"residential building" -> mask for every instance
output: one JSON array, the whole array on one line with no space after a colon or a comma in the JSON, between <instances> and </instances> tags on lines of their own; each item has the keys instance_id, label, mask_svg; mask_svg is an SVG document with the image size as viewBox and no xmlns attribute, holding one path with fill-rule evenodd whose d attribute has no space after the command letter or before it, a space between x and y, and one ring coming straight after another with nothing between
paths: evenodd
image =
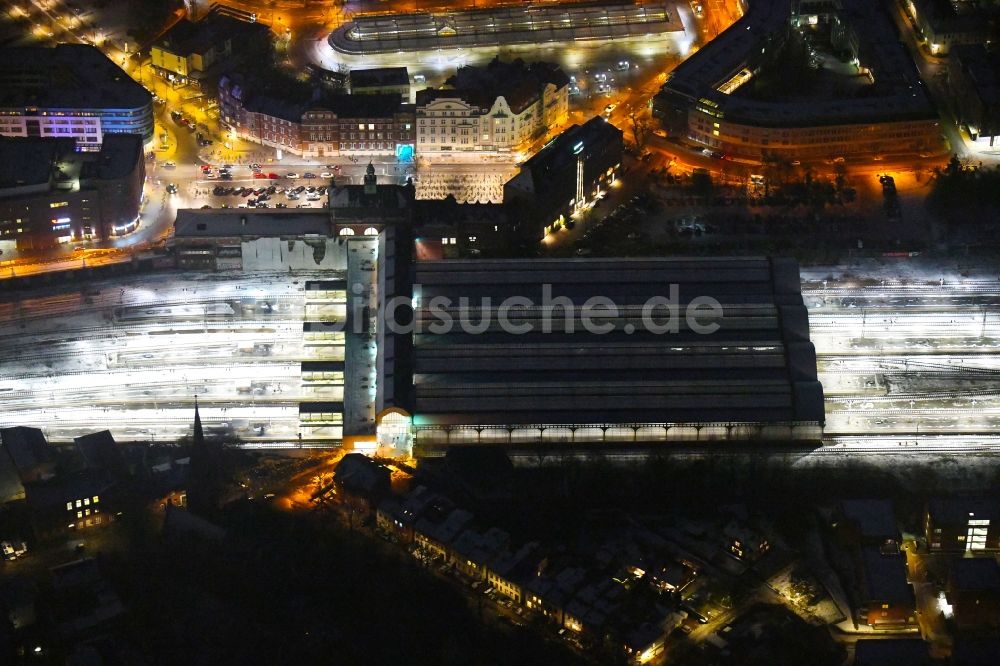
<instances>
[{"instance_id":1,"label":"residential building","mask_svg":"<svg viewBox=\"0 0 1000 666\"><path fill-rule=\"evenodd\" d=\"M0 49L0 136L35 138L72 138L81 151L98 151L106 136L113 134L131 134L140 136L143 143L152 142L154 130L152 95L96 47L82 44L60 44L54 47L21 47Z\"/></svg>"},{"instance_id":2,"label":"residential building","mask_svg":"<svg viewBox=\"0 0 1000 666\"><path fill-rule=\"evenodd\" d=\"M390 494L391 474L389 468L373 459L359 453L349 453L342 458L335 469L334 482L339 492L344 495L350 495L360 499L372 507Z\"/></svg>"},{"instance_id":3,"label":"residential building","mask_svg":"<svg viewBox=\"0 0 1000 666\"><path fill-rule=\"evenodd\" d=\"M75 241L105 239L134 230L138 222L145 178L145 163L142 139L139 135L114 134L105 136L98 152L79 151L73 138L0 138L0 246L10 242L20 249L41 249Z\"/></svg>"},{"instance_id":4,"label":"residential building","mask_svg":"<svg viewBox=\"0 0 1000 666\"><path fill-rule=\"evenodd\" d=\"M63 536L107 524L113 520L114 512L108 509L113 486L105 474L92 471L84 471L76 474L26 486L26 501L36 535L40 538Z\"/></svg>"},{"instance_id":5,"label":"residential building","mask_svg":"<svg viewBox=\"0 0 1000 666\"><path fill-rule=\"evenodd\" d=\"M452 546L449 561L452 566L471 580L486 580L489 573L488 563L499 557L502 552L507 548L510 542L510 535L505 531L494 526L483 532L469 528L459 536Z\"/></svg>"},{"instance_id":6,"label":"residential building","mask_svg":"<svg viewBox=\"0 0 1000 666\"><path fill-rule=\"evenodd\" d=\"M724 526L722 532L727 553L739 560L750 563L755 562L770 551L770 544L766 537L757 530L734 519Z\"/></svg>"},{"instance_id":7,"label":"residential building","mask_svg":"<svg viewBox=\"0 0 1000 666\"><path fill-rule=\"evenodd\" d=\"M987 43L990 36L990 22L982 9L975 2L940 0L907 0L902 3L916 26L919 38L923 40L932 55L947 55L952 48L959 45L978 45Z\"/></svg>"},{"instance_id":8,"label":"residential building","mask_svg":"<svg viewBox=\"0 0 1000 666\"><path fill-rule=\"evenodd\" d=\"M484 68L463 66L448 81L448 87L439 89L430 88L417 92L417 150L421 157L430 159L464 153L511 153L528 149L533 141L564 122L568 113L569 79L561 69L549 63L502 62L497 57Z\"/></svg>"},{"instance_id":9,"label":"residential building","mask_svg":"<svg viewBox=\"0 0 1000 666\"><path fill-rule=\"evenodd\" d=\"M1000 566L994 556L972 558L968 557L953 559L950 563L945 597L952 608L956 625L963 630L993 628L1000 628Z\"/></svg>"},{"instance_id":10,"label":"residential building","mask_svg":"<svg viewBox=\"0 0 1000 666\"><path fill-rule=\"evenodd\" d=\"M523 230L522 235L528 238L540 240L549 232L562 228L574 214L584 209L609 190L620 176L624 144L622 131L601 117L595 117L582 125L575 125L565 131L522 165L519 173L504 185L503 205L511 224Z\"/></svg>"},{"instance_id":11,"label":"residential building","mask_svg":"<svg viewBox=\"0 0 1000 666\"><path fill-rule=\"evenodd\" d=\"M916 612L914 591L907 579L905 559L901 556L898 550L891 554L872 547L863 547L860 552L856 576L860 620L873 628L908 627L916 625Z\"/></svg>"},{"instance_id":12,"label":"residential building","mask_svg":"<svg viewBox=\"0 0 1000 666\"><path fill-rule=\"evenodd\" d=\"M883 3L856 0L816 3L787 0L749 0L747 11L731 26L675 68L653 101L653 113L672 137L695 148L710 150L724 156L762 162L801 159L867 158L897 151L908 153L939 151L942 144L938 117L910 55L898 38L895 24ZM792 26L819 20L821 14L845 49L854 53L861 74L873 81L870 94L824 99L784 100L762 100L734 93L758 72L768 53L779 47Z\"/></svg>"},{"instance_id":13,"label":"residential building","mask_svg":"<svg viewBox=\"0 0 1000 666\"><path fill-rule=\"evenodd\" d=\"M465 509L457 508L446 498L441 497L425 510L424 514L414 525L414 542L432 558L448 561L453 543L472 521L474 515Z\"/></svg>"},{"instance_id":14,"label":"residential building","mask_svg":"<svg viewBox=\"0 0 1000 666\"><path fill-rule=\"evenodd\" d=\"M934 499L928 502L925 514L925 534L930 551L966 551L971 552L1000 550L1000 499L992 498L951 498L947 499Z\"/></svg>"},{"instance_id":15,"label":"residential building","mask_svg":"<svg viewBox=\"0 0 1000 666\"><path fill-rule=\"evenodd\" d=\"M265 43L270 40L270 30L265 24L242 21L216 7L200 20L193 22L184 17L161 35L151 47L150 54L152 66L168 79L186 83L191 80L203 80L214 66L223 63L248 43L256 41Z\"/></svg>"},{"instance_id":16,"label":"residential building","mask_svg":"<svg viewBox=\"0 0 1000 666\"><path fill-rule=\"evenodd\" d=\"M351 95L328 93L292 85L279 91L268 91L268 87L242 74L232 73L221 77L219 83L220 119L240 138L306 157L315 158L346 156L394 156L400 161L411 161L414 155L415 121L413 106L400 101L399 96L392 94Z\"/></svg>"},{"instance_id":17,"label":"residential building","mask_svg":"<svg viewBox=\"0 0 1000 666\"><path fill-rule=\"evenodd\" d=\"M48 444L41 429L19 426L0 429L0 439L2 439L3 455L7 456L13 464L22 483L28 483L47 480L55 475L56 463L54 450Z\"/></svg>"},{"instance_id":18,"label":"residential building","mask_svg":"<svg viewBox=\"0 0 1000 666\"><path fill-rule=\"evenodd\" d=\"M501 594L519 605L524 602L524 586L537 575L539 562L543 559L537 542L528 542L515 551L507 550L499 554L487 564L485 577L488 584Z\"/></svg>"},{"instance_id":19,"label":"residential building","mask_svg":"<svg viewBox=\"0 0 1000 666\"><path fill-rule=\"evenodd\" d=\"M397 95L403 102L408 102L410 98L410 81L407 67L386 67L384 68L362 69L351 70L349 74L350 92L355 95L368 94L382 94Z\"/></svg>"},{"instance_id":20,"label":"residential building","mask_svg":"<svg viewBox=\"0 0 1000 666\"><path fill-rule=\"evenodd\" d=\"M948 61L948 84L957 121L966 129L972 141L980 141L992 147L996 144L1000 135L1000 53L980 45L962 45L951 49Z\"/></svg>"}]
</instances>

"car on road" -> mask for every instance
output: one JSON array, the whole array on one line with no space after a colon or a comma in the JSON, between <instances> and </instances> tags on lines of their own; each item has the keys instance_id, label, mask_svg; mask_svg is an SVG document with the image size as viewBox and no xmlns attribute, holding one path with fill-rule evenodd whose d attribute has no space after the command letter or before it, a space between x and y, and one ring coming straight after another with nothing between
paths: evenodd
<instances>
[{"instance_id":1,"label":"car on road","mask_svg":"<svg viewBox=\"0 0 1000 666\"><path fill-rule=\"evenodd\" d=\"M301 178L299 174L294 172L290 172L285 174L285 178L292 179L296 179Z\"/></svg>"},{"instance_id":2,"label":"car on road","mask_svg":"<svg viewBox=\"0 0 1000 666\"><path fill-rule=\"evenodd\" d=\"M268 178L268 174L267 174L260 172L254 172L253 174L253 178L256 179L266 179Z\"/></svg>"},{"instance_id":3,"label":"car on road","mask_svg":"<svg viewBox=\"0 0 1000 666\"><path fill-rule=\"evenodd\" d=\"M334 178L334 174L330 172L322 172L320 175L321 178L327 179Z\"/></svg>"},{"instance_id":4,"label":"car on road","mask_svg":"<svg viewBox=\"0 0 1000 666\"><path fill-rule=\"evenodd\" d=\"M275 208L284 209L284 208L288 208L287 204L283 203L277 203L275 206Z\"/></svg>"},{"instance_id":5,"label":"car on road","mask_svg":"<svg viewBox=\"0 0 1000 666\"><path fill-rule=\"evenodd\" d=\"M610 116L611 114L617 106L617 104L612 103L605 106L604 112L606 116Z\"/></svg>"},{"instance_id":6,"label":"car on road","mask_svg":"<svg viewBox=\"0 0 1000 666\"><path fill-rule=\"evenodd\" d=\"M309 172L307 172L302 175L307 179L313 179L317 177L315 173Z\"/></svg>"},{"instance_id":7,"label":"car on road","mask_svg":"<svg viewBox=\"0 0 1000 666\"><path fill-rule=\"evenodd\" d=\"M178 192L178 188L177 184L173 183L168 183L166 187L166 189L167 193L172 194L177 194Z\"/></svg>"},{"instance_id":8,"label":"car on road","mask_svg":"<svg viewBox=\"0 0 1000 666\"><path fill-rule=\"evenodd\" d=\"M261 169L261 165L257 163L252 163L247 166L253 171L258 171Z\"/></svg>"},{"instance_id":9,"label":"car on road","mask_svg":"<svg viewBox=\"0 0 1000 666\"><path fill-rule=\"evenodd\" d=\"M177 167L176 163L172 161L167 161L163 163L163 167L168 169L172 169Z\"/></svg>"},{"instance_id":10,"label":"car on road","mask_svg":"<svg viewBox=\"0 0 1000 666\"><path fill-rule=\"evenodd\" d=\"M314 194L310 194L306 197L307 201L318 201L321 199L320 195L313 193Z\"/></svg>"},{"instance_id":11,"label":"car on road","mask_svg":"<svg viewBox=\"0 0 1000 666\"><path fill-rule=\"evenodd\" d=\"M275 173L272 172L267 174L267 178L270 179L278 179L279 175Z\"/></svg>"}]
</instances>

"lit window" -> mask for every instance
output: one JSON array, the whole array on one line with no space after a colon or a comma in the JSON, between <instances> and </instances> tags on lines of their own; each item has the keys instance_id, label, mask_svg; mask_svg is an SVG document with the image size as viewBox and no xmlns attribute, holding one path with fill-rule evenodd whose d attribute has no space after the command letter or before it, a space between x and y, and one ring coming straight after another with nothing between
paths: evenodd
<instances>
[{"instance_id":1,"label":"lit window","mask_svg":"<svg viewBox=\"0 0 1000 666\"><path fill-rule=\"evenodd\" d=\"M72 510L73 508L73 503L71 502L67 502L66 508L68 509L66 510Z\"/></svg>"},{"instance_id":2,"label":"lit window","mask_svg":"<svg viewBox=\"0 0 1000 666\"><path fill-rule=\"evenodd\" d=\"M93 496L92 501L95 504L99 502L99 496Z\"/></svg>"},{"instance_id":3,"label":"lit window","mask_svg":"<svg viewBox=\"0 0 1000 666\"><path fill-rule=\"evenodd\" d=\"M90 500L89 498L85 498L83 501L84 506L89 506L90 504Z\"/></svg>"},{"instance_id":4,"label":"lit window","mask_svg":"<svg viewBox=\"0 0 1000 666\"><path fill-rule=\"evenodd\" d=\"M76 508L80 508L82 505L82 504L81 500L76 500L75 503Z\"/></svg>"},{"instance_id":5,"label":"lit window","mask_svg":"<svg viewBox=\"0 0 1000 666\"><path fill-rule=\"evenodd\" d=\"M82 518L82 513L81 511L77 511L76 514L77 519Z\"/></svg>"}]
</instances>

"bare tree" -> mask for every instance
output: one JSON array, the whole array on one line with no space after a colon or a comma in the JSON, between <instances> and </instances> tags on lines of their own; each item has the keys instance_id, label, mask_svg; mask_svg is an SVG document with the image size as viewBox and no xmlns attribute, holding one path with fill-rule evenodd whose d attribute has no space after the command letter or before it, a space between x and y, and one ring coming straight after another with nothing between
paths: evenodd
<instances>
[{"instance_id":1,"label":"bare tree","mask_svg":"<svg viewBox=\"0 0 1000 666\"><path fill-rule=\"evenodd\" d=\"M631 125L633 139L637 149L641 151L645 146L649 131L649 121L642 109L630 109L628 115Z\"/></svg>"}]
</instances>

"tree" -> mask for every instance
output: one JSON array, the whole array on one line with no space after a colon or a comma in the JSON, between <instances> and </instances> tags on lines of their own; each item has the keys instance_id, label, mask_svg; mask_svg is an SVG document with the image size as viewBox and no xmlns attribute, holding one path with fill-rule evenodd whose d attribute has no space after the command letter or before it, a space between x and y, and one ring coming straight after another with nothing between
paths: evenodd
<instances>
[{"instance_id":1,"label":"tree","mask_svg":"<svg viewBox=\"0 0 1000 666\"><path fill-rule=\"evenodd\" d=\"M649 131L649 121L643 109L631 109L628 116L631 126L634 142L638 150L642 150L645 146Z\"/></svg>"}]
</instances>

